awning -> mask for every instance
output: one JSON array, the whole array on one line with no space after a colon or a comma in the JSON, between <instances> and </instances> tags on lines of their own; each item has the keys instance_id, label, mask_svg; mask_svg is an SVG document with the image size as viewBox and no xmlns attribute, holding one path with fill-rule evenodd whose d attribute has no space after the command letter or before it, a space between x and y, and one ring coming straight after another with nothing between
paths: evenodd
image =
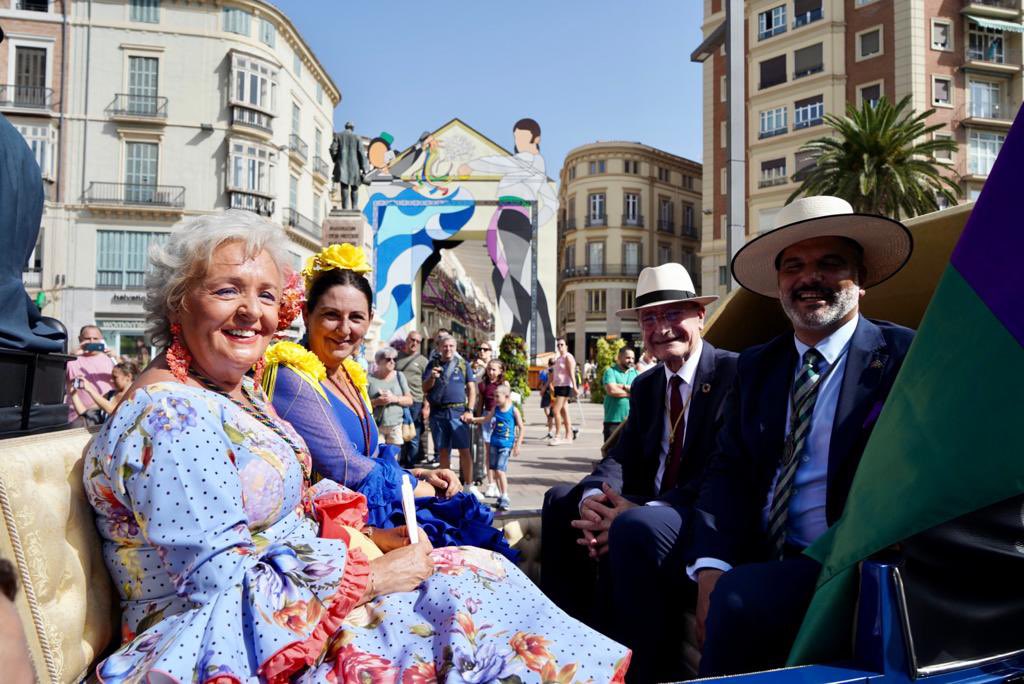
<instances>
[{"instance_id":1,"label":"awning","mask_svg":"<svg viewBox=\"0 0 1024 684\"><path fill-rule=\"evenodd\" d=\"M1010 31L1020 33L1024 33L1024 25L1019 23L980 17L968 14L967 18L976 23L982 27L997 30Z\"/></svg>"}]
</instances>

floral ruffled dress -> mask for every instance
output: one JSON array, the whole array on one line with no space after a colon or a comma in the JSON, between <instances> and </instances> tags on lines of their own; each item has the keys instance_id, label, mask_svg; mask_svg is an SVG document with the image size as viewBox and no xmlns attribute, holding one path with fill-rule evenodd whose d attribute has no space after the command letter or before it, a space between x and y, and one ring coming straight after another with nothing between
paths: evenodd
<instances>
[{"instance_id":1,"label":"floral ruffled dress","mask_svg":"<svg viewBox=\"0 0 1024 684\"><path fill-rule=\"evenodd\" d=\"M86 450L84 481L103 541L105 562L122 597L124 645L97 668L100 682L136 682L160 674L166 682L372 682L492 681L517 676L523 681L607 681L621 678L629 659L627 650L576 622L557 609L516 568L499 555L478 549L448 547L432 552L437 572L414 592L390 594L355 608L369 578L368 560L342 526L360 529L367 514L363 497L327 479L307 488L308 454L294 452L284 439L220 395L173 382L142 388L120 408ZM283 424L294 442L302 441Z\"/></svg>"}]
</instances>

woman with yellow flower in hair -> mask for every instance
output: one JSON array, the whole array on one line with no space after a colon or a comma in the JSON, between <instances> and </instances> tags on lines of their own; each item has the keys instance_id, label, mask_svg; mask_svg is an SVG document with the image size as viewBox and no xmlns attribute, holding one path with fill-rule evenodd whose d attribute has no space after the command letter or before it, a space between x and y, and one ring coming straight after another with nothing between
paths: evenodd
<instances>
[{"instance_id":1,"label":"woman with yellow flower in hair","mask_svg":"<svg viewBox=\"0 0 1024 684\"><path fill-rule=\"evenodd\" d=\"M279 415L297 430L311 450L314 474L345 485L366 495L371 527L388 528L405 523L401 507L401 483L404 478L413 479L417 501L417 518L434 546L467 544L497 551L514 560L517 554L507 545L502 534L492 526L493 512L471 495L460 492L459 478L451 470L401 469L395 461L399 447L382 443L366 391L368 377L353 357L360 346L373 318L373 292L365 275L370 269L364 251L350 244L332 245L310 259L304 272L306 299L303 314L307 329L306 348L291 342L280 342L267 350L263 386Z\"/></svg>"}]
</instances>

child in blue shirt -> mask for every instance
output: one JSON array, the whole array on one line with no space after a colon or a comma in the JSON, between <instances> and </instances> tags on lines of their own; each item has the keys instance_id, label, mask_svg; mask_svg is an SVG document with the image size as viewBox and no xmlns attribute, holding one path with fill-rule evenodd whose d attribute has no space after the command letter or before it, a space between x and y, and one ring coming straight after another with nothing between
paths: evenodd
<instances>
[{"instance_id":1,"label":"child in blue shirt","mask_svg":"<svg viewBox=\"0 0 1024 684\"><path fill-rule=\"evenodd\" d=\"M471 419L477 424L491 423L491 432L489 454L489 466L493 480L497 483L499 494L497 505L499 510L505 511L512 508L508 494L507 469L510 457L518 456L524 433L524 424L521 414L511 401L511 389L508 383L503 383L495 389L495 405L487 415Z\"/></svg>"}]
</instances>

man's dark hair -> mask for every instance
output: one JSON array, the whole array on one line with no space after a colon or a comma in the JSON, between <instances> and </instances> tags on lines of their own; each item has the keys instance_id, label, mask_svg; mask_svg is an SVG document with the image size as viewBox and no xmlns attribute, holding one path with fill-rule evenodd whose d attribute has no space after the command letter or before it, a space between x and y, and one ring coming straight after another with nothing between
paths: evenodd
<instances>
[{"instance_id":1,"label":"man's dark hair","mask_svg":"<svg viewBox=\"0 0 1024 684\"><path fill-rule=\"evenodd\" d=\"M12 601L15 599L18 587L17 580L17 574L13 565L7 559L0 559L0 589L6 597Z\"/></svg>"},{"instance_id":2,"label":"man's dark hair","mask_svg":"<svg viewBox=\"0 0 1024 684\"><path fill-rule=\"evenodd\" d=\"M372 309L373 293L368 280L360 274L348 269L333 269L328 271L321 272L314 280L307 296L307 312L312 313L315 309L319 301L328 290L336 286L353 286L366 296L368 309Z\"/></svg>"},{"instance_id":3,"label":"man's dark hair","mask_svg":"<svg viewBox=\"0 0 1024 684\"><path fill-rule=\"evenodd\" d=\"M848 245L858 256L858 270L863 271L864 266L863 262L864 252L863 246L854 239L843 236L832 236L839 239ZM791 245L789 245L778 253L775 258L774 263L775 270L779 271L783 254Z\"/></svg>"}]
</instances>

